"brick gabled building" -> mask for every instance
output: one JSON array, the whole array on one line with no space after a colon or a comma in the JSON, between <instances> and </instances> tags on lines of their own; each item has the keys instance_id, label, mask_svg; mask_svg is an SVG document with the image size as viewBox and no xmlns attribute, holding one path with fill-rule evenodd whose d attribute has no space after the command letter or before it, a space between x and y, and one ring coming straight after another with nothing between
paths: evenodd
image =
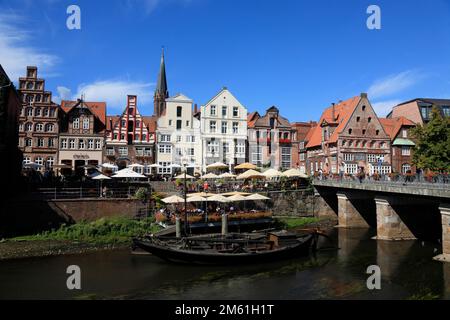
<instances>
[{"instance_id":1,"label":"brick gabled building","mask_svg":"<svg viewBox=\"0 0 450 320\"><path fill-rule=\"evenodd\" d=\"M137 171L141 173L150 174L151 172L149 165L153 164L155 160L155 145L156 123L157 119L154 115L150 117L142 116L138 109L137 96L130 94L127 98L127 104L123 113L119 116L107 116L106 148L104 158L104 162L109 163L115 163L121 169L131 164L137 163L145 166L142 170L138 168Z\"/></svg>"},{"instance_id":2,"label":"brick gabled building","mask_svg":"<svg viewBox=\"0 0 450 320\"><path fill-rule=\"evenodd\" d=\"M289 121L285 118L281 116L277 107L273 106L267 109L265 116L261 116L256 112L249 114L247 119L248 135L248 145L249 161L254 164L260 167L265 166L269 166L276 169L288 169L293 166L292 159L292 142L294 138L295 131Z\"/></svg>"},{"instance_id":3,"label":"brick gabled building","mask_svg":"<svg viewBox=\"0 0 450 320\"><path fill-rule=\"evenodd\" d=\"M399 117L395 118L380 118L380 121L391 140L391 154L392 172L403 174L406 174L408 171L415 172L415 167L412 162L412 150L415 144L411 137L410 130L415 127L415 124L410 120L404 117Z\"/></svg>"},{"instance_id":4,"label":"brick gabled building","mask_svg":"<svg viewBox=\"0 0 450 320\"><path fill-rule=\"evenodd\" d=\"M59 105L52 102L52 93L45 90L45 80L38 77L38 71L37 67L28 66L26 77L19 78L19 94L22 105L19 121L19 147L23 153L24 164L33 162L40 166L36 169L42 171L53 169L53 165L57 163L58 147L59 121L59 114L60 110Z\"/></svg>"},{"instance_id":5,"label":"brick gabled building","mask_svg":"<svg viewBox=\"0 0 450 320\"><path fill-rule=\"evenodd\" d=\"M404 117L408 119L417 124L421 124L422 125L429 122L431 119L431 111L434 105L440 110L442 116L450 116L450 99L421 98L416 99L401 103L394 107L387 117L388 118L393 118Z\"/></svg>"},{"instance_id":6,"label":"brick gabled building","mask_svg":"<svg viewBox=\"0 0 450 320\"><path fill-rule=\"evenodd\" d=\"M342 171L348 174L355 174L362 170L366 173L375 173L386 174L391 172L390 147L390 138L386 133L371 105L365 93L334 105L325 110L313 132L307 146L309 173L313 173L321 170L325 173L336 173Z\"/></svg>"},{"instance_id":7,"label":"brick gabled building","mask_svg":"<svg viewBox=\"0 0 450 320\"><path fill-rule=\"evenodd\" d=\"M295 131L293 145L293 150L292 152L293 156L292 161L294 167L298 168L301 172L306 174L307 170L306 169L306 146L309 139L314 129L317 125L317 122L311 121L309 122L299 122L293 123L292 127Z\"/></svg>"},{"instance_id":8,"label":"brick gabled building","mask_svg":"<svg viewBox=\"0 0 450 320\"><path fill-rule=\"evenodd\" d=\"M80 175L84 174L86 165L91 165L96 166L102 163L103 159L103 150L106 131L106 102L86 102L79 98L77 101L61 101L61 108L59 146L58 160L60 164L65 164Z\"/></svg>"}]
</instances>

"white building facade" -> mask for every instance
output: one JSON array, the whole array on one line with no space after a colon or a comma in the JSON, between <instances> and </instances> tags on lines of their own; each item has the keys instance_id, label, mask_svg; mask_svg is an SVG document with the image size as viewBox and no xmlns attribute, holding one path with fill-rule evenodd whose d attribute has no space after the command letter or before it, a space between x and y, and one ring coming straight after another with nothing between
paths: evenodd
<instances>
[{"instance_id":1,"label":"white building facade","mask_svg":"<svg viewBox=\"0 0 450 320\"><path fill-rule=\"evenodd\" d=\"M171 165L182 165L187 162L188 167L199 169L202 167L202 149L200 129L200 121L194 116L193 109L193 101L181 93L176 96L166 99L166 107L163 113L159 118L157 124L157 143L156 150L157 164L159 164L158 173L168 175L172 174L174 169Z\"/></svg>"},{"instance_id":2,"label":"white building facade","mask_svg":"<svg viewBox=\"0 0 450 320\"><path fill-rule=\"evenodd\" d=\"M223 88L220 92L201 108L201 129L202 147L204 151L203 158L203 171L206 171L206 166L216 162L222 162L229 165L230 171L233 166L246 162L247 130L247 110L233 95L227 88Z\"/></svg>"}]
</instances>

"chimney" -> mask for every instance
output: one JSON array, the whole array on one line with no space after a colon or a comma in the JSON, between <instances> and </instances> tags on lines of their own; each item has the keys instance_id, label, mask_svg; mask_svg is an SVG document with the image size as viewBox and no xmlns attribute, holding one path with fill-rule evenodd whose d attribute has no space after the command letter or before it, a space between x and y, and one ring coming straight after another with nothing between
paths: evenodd
<instances>
[{"instance_id":1,"label":"chimney","mask_svg":"<svg viewBox=\"0 0 450 320\"><path fill-rule=\"evenodd\" d=\"M361 98L366 98L367 100L368 96L367 93L361 93L360 97L361 95Z\"/></svg>"},{"instance_id":2,"label":"chimney","mask_svg":"<svg viewBox=\"0 0 450 320\"><path fill-rule=\"evenodd\" d=\"M335 103L332 103L332 122L335 122L336 119L335 114Z\"/></svg>"}]
</instances>

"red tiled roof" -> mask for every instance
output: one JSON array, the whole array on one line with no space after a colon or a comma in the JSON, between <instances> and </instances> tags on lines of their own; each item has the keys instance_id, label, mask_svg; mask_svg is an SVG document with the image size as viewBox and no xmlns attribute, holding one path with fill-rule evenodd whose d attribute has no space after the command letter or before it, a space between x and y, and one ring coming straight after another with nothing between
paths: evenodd
<instances>
[{"instance_id":1,"label":"red tiled roof","mask_svg":"<svg viewBox=\"0 0 450 320\"><path fill-rule=\"evenodd\" d=\"M117 116L107 116L106 130L109 132L111 132L114 128L114 127L117 122L122 117L115 115Z\"/></svg>"},{"instance_id":2,"label":"red tiled roof","mask_svg":"<svg viewBox=\"0 0 450 320\"><path fill-rule=\"evenodd\" d=\"M155 116L144 116L142 117L145 125L147 126L150 133L155 133L156 131L157 123L157 119L159 119Z\"/></svg>"},{"instance_id":3,"label":"red tiled roof","mask_svg":"<svg viewBox=\"0 0 450 320\"><path fill-rule=\"evenodd\" d=\"M333 106L326 109L323 113L317 125L310 134L309 140L306 148L316 147L321 145L322 141L322 133L321 124L325 122L337 126L327 143L333 143L337 142L338 134L341 133L348 121L354 110L360 101L361 97L357 96L344 101L339 103L334 106L334 120L333 117Z\"/></svg>"},{"instance_id":4,"label":"red tiled roof","mask_svg":"<svg viewBox=\"0 0 450 320\"><path fill-rule=\"evenodd\" d=\"M260 117L259 113L257 112L251 112L253 113L249 113L247 117L247 122L248 128L253 128L255 124L255 123Z\"/></svg>"},{"instance_id":5,"label":"red tiled roof","mask_svg":"<svg viewBox=\"0 0 450 320\"><path fill-rule=\"evenodd\" d=\"M415 126L414 122L402 116L401 117L391 118L379 118L380 122L382 125L386 133L391 139L392 141L396 137L403 126Z\"/></svg>"},{"instance_id":6,"label":"red tiled roof","mask_svg":"<svg viewBox=\"0 0 450 320\"><path fill-rule=\"evenodd\" d=\"M311 132L313 128L317 125L317 123L313 121L309 122L297 122L292 124L293 129L297 131L297 140L300 141L306 141L305 139L309 132Z\"/></svg>"},{"instance_id":7,"label":"red tiled roof","mask_svg":"<svg viewBox=\"0 0 450 320\"><path fill-rule=\"evenodd\" d=\"M84 102L84 103L94 115L95 116L105 125L106 125L106 102ZM68 101L64 100L62 101L61 102L61 109L66 113L70 112L73 107L77 106L79 101Z\"/></svg>"}]
</instances>

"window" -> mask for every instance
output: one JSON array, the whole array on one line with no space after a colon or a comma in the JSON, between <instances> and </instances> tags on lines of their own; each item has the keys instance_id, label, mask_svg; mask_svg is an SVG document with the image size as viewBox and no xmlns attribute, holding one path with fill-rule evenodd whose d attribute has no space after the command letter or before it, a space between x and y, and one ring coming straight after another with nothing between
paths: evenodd
<instances>
[{"instance_id":1,"label":"window","mask_svg":"<svg viewBox=\"0 0 450 320\"><path fill-rule=\"evenodd\" d=\"M26 98L26 102L30 104L33 102L33 98L35 98L31 95L27 95Z\"/></svg>"},{"instance_id":2,"label":"window","mask_svg":"<svg viewBox=\"0 0 450 320\"><path fill-rule=\"evenodd\" d=\"M245 153L245 142L238 142L235 146L235 152L238 156L239 157L243 157L243 156Z\"/></svg>"},{"instance_id":3,"label":"window","mask_svg":"<svg viewBox=\"0 0 450 320\"><path fill-rule=\"evenodd\" d=\"M182 149L183 148L175 148L175 152L176 156L180 157L183 156Z\"/></svg>"},{"instance_id":4,"label":"window","mask_svg":"<svg viewBox=\"0 0 450 320\"><path fill-rule=\"evenodd\" d=\"M41 115L41 109L40 108L36 108L35 112L35 116L38 117L42 116Z\"/></svg>"},{"instance_id":5,"label":"window","mask_svg":"<svg viewBox=\"0 0 450 320\"><path fill-rule=\"evenodd\" d=\"M106 149L106 154L109 156L113 156L115 152L114 153L114 148L110 147Z\"/></svg>"},{"instance_id":6,"label":"window","mask_svg":"<svg viewBox=\"0 0 450 320\"><path fill-rule=\"evenodd\" d=\"M35 127L37 132L43 132L44 130L44 125L40 123L37 123Z\"/></svg>"},{"instance_id":7,"label":"window","mask_svg":"<svg viewBox=\"0 0 450 320\"><path fill-rule=\"evenodd\" d=\"M371 166L370 167L370 174L374 174L376 172L383 175L391 173L391 166L383 166L373 165Z\"/></svg>"},{"instance_id":8,"label":"window","mask_svg":"<svg viewBox=\"0 0 450 320\"><path fill-rule=\"evenodd\" d=\"M190 122L188 119L186 122L186 126L189 127L190 126Z\"/></svg>"},{"instance_id":9,"label":"window","mask_svg":"<svg viewBox=\"0 0 450 320\"><path fill-rule=\"evenodd\" d=\"M41 96L40 94L37 94L35 100L37 102L41 102L42 97Z\"/></svg>"},{"instance_id":10,"label":"window","mask_svg":"<svg viewBox=\"0 0 450 320\"><path fill-rule=\"evenodd\" d=\"M284 148L281 148L281 167L284 169L290 168L291 166L291 148L286 147L282 147Z\"/></svg>"},{"instance_id":11,"label":"window","mask_svg":"<svg viewBox=\"0 0 450 320\"><path fill-rule=\"evenodd\" d=\"M176 128L177 130L181 130L182 128L182 120L177 120L176 124Z\"/></svg>"},{"instance_id":12,"label":"window","mask_svg":"<svg viewBox=\"0 0 450 320\"><path fill-rule=\"evenodd\" d=\"M421 108L421 114L423 119L428 119L429 114L428 113L428 107L424 106L422 107Z\"/></svg>"},{"instance_id":13,"label":"window","mask_svg":"<svg viewBox=\"0 0 450 320\"><path fill-rule=\"evenodd\" d=\"M86 144L84 139L80 139L78 144L78 148L80 149L84 149L86 148Z\"/></svg>"},{"instance_id":14,"label":"window","mask_svg":"<svg viewBox=\"0 0 450 320\"><path fill-rule=\"evenodd\" d=\"M226 134L227 132L227 122L223 121L221 124L221 130L222 134Z\"/></svg>"},{"instance_id":15,"label":"window","mask_svg":"<svg viewBox=\"0 0 450 320\"><path fill-rule=\"evenodd\" d=\"M239 117L239 107L235 106L234 108L233 106L233 117Z\"/></svg>"},{"instance_id":16,"label":"window","mask_svg":"<svg viewBox=\"0 0 450 320\"><path fill-rule=\"evenodd\" d=\"M152 149L150 148L145 148L144 151L144 156L152 156Z\"/></svg>"},{"instance_id":17,"label":"window","mask_svg":"<svg viewBox=\"0 0 450 320\"><path fill-rule=\"evenodd\" d=\"M239 132L239 123L237 122L233 122L232 126L233 134L238 134Z\"/></svg>"},{"instance_id":18,"label":"window","mask_svg":"<svg viewBox=\"0 0 450 320\"><path fill-rule=\"evenodd\" d=\"M163 145L159 145L159 149L158 147L159 153L164 154L168 154L172 153L172 147L171 145L161 144Z\"/></svg>"},{"instance_id":19,"label":"window","mask_svg":"<svg viewBox=\"0 0 450 320\"><path fill-rule=\"evenodd\" d=\"M357 122L360 122L360 118L359 115L356 119Z\"/></svg>"},{"instance_id":20,"label":"window","mask_svg":"<svg viewBox=\"0 0 450 320\"><path fill-rule=\"evenodd\" d=\"M170 142L171 140L171 136L169 135L160 135L160 142Z\"/></svg>"},{"instance_id":21,"label":"window","mask_svg":"<svg viewBox=\"0 0 450 320\"><path fill-rule=\"evenodd\" d=\"M187 148L187 155L189 156L193 156L195 155L195 151L194 148Z\"/></svg>"},{"instance_id":22,"label":"window","mask_svg":"<svg viewBox=\"0 0 450 320\"><path fill-rule=\"evenodd\" d=\"M411 148L407 146L402 146L402 156L410 156L411 154Z\"/></svg>"},{"instance_id":23,"label":"window","mask_svg":"<svg viewBox=\"0 0 450 320\"><path fill-rule=\"evenodd\" d=\"M88 139L88 149L92 149L90 150L94 149L94 140L92 139Z\"/></svg>"},{"instance_id":24,"label":"window","mask_svg":"<svg viewBox=\"0 0 450 320\"><path fill-rule=\"evenodd\" d=\"M367 162L372 163L376 163L377 161L377 156L379 155L373 154L368 154L367 157Z\"/></svg>"},{"instance_id":25,"label":"window","mask_svg":"<svg viewBox=\"0 0 450 320\"><path fill-rule=\"evenodd\" d=\"M160 167L158 167L158 174L171 174L171 170L172 172L170 165L172 163L168 162L160 162L158 163Z\"/></svg>"},{"instance_id":26,"label":"window","mask_svg":"<svg viewBox=\"0 0 450 320\"><path fill-rule=\"evenodd\" d=\"M75 149L75 139L69 139L69 149Z\"/></svg>"},{"instance_id":27,"label":"window","mask_svg":"<svg viewBox=\"0 0 450 320\"><path fill-rule=\"evenodd\" d=\"M50 108L50 117L55 117L56 111L53 107L51 110Z\"/></svg>"},{"instance_id":28,"label":"window","mask_svg":"<svg viewBox=\"0 0 450 320\"><path fill-rule=\"evenodd\" d=\"M223 154L226 155L230 153L229 143L228 142L224 142L223 145Z\"/></svg>"},{"instance_id":29,"label":"window","mask_svg":"<svg viewBox=\"0 0 450 320\"><path fill-rule=\"evenodd\" d=\"M177 137L176 135L176 142L178 143L182 141L182 136L178 135Z\"/></svg>"},{"instance_id":30,"label":"window","mask_svg":"<svg viewBox=\"0 0 450 320\"><path fill-rule=\"evenodd\" d=\"M215 133L216 131L216 121L210 121L210 133Z\"/></svg>"},{"instance_id":31,"label":"window","mask_svg":"<svg viewBox=\"0 0 450 320\"><path fill-rule=\"evenodd\" d=\"M67 149L68 145L67 143L67 139L61 139L61 143L60 146L61 144L61 149Z\"/></svg>"},{"instance_id":32,"label":"window","mask_svg":"<svg viewBox=\"0 0 450 320\"><path fill-rule=\"evenodd\" d=\"M177 108L177 117L182 117L182 108L183 107L179 106Z\"/></svg>"},{"instance_id":33,"label":"window","mask_svg":"<svg viewBox=\"0 0 450 320\"><path fill-rule=\"evenodd\" d=\"M186 136L186 142L191 143L195 143L195 136L191 136L190 134L190 136Z\"/></svg>"},{"instance_id":34,"label":"window","mask_svg":"<svg viewBox=\"0 0 450 320\"><path fill-rule=\"evenodd\" d=\"M172 126L172 120L170 119L168 123L169 126Z\"/></svg>"},{"instance_id":35,"label":"window","mask_svg":"<svg viewBox=\"0 0 450 320\"><path fill-rule=\"evenodd\" d=\"M227 106L222 106L222 116L225 117L227 116Z\"/></svg>"},{"instance_id":36,"label":"window","mask_svg":"<svg viewBox=\"0 0 450 320\"><path fill-rule=\"evenodd\" d=\"M357 164L345 164L345 173L350 174L356 174L358 169L358 168Z\"/></svg>"},{"instance_id":37,"label":"window","mask_svg":"<svg viewBox=\"0 0 450 320\"><path fill-rule=\"evenodd\" d=\"M40 166L43 166L43 158L41 157L36 157L35 159L35 163Z\"/></svg>"},{"instance_id":38,"label":"window","mask_svg":"<svg viewBox=\"0 0 450 320\"><path fill-rule=\"evenodd\" d=\"M216 106L212 105L210 108L210 114L211 116L215 116L216 114Z\"/></svg>"},{"instance_id":39,"label":"window","mask_svg":"<svg viewBox=\"0 0 450 320\"><path fill-rule=\"evenodd\" d=\"M33 131L33 124L31 123L26 123L25 127L25 131L29 132Z\"/></svg>"},{"instance_id":40,"label":"window","mask_svg":"<svg viewBox=\"0 0 450 320\"><path fill-rule=\"evenodd\" d=\"M46 108L44 110L44 116L47 117L49 116L49 110L50 109Z\"/></svg>"},{"instance_id":41,"label":"window","mask_svg":"<svg viewBox=\"0 0 450 320\"><path fill-rule=\"evenodd\" d=\"M378 136L380 131L378 130L376 130L376 135Z\"/></svg>"},{"instance_id":42,"label":"window","mask_svg":"<svg viewBox=\"0 0 450 320\"><path fill-rule=\"evenodd\" d=\"M46 132L53 132L54 130L54 124L46 124L45 129Z\"/></svg>"},{"instance_id":43,"label":"window","mask_svg":"<svg viewBox=\"0 0 450 320\"><path fill-rule=\"evenodd\" d=\"M151 175L152 171L152 167L148 166L147 165L144 169L144 174L147 175Z\"/></svg>"},{"instance_id":44,"label":"window","mask_svg":"<svg viewBox=\"0 0 450 320\"><path fill-rule=\"evenodd\" d=\"M371 123L372 118L370 116L368 119L368 123Z\"/></svg>"},{"instance_id":45,"label":"window","mask_svg":"<svg viewBox=\"0 0 450 320\"><path fill-rule=\"evenodd\" d=\"M305 153L300 153L299 157L300 161L304 161L305 159Z\"/></svg>"},{"instance_id":46,"label":"window","mask_svg":"<svg viewBox=\"0 0 450 320\"><path fill-rule=\"evenodd\" d=\"M344 153L343 156L344 161L353 161L354 159L354 155L350 153Z\"/></svg>"},{"instance_id":47,"label":"window","mask_svg":"<svg viewBox=\"0 0 450 320\"><path fill-rule=\"evenodd\" d=\"M122 133L120 135L120 140L124 140L125 139L125 135L126 134Z\"/></svg>"},{"instance_id":48,"label":"window","mask_svg":"<svg viewBox=\"0 0 450 320\"><path fill-rule=\"evenodd\" d=\"M142 141L147 141L147 136L148 135L144 134L142 136Z\"/></svg>"},{"instance_id":49,"label":"window","mask_svg":"<svg viewBox=\"0 0 450 320\"><path fill-rule=\"evenodd\" d=\"M362 132L363 135L367 134L366 133L366 129L363 129Z\"/></svg>"},{"instance_id":50,"label":"window","mask_svg":"<svg viewBox=\"0 0 450 320\"><path fill-rule=\"evenodd\" d=\"M141 123L138 119L136 122L136 127L139 128L141 127Z\"/></svg>"},{"instance_id":51,"label":"window","mask_svg":"<svg viewBox=\"0 0 450 320\"><path fill-rule=\"evenodd\" d=\"M85 130L89 129L90 125L89 125L90 123L89 118L84 118L83 121L83 129Z\"/></svg>"},{"instance_id":52,"label":"window","mask_svg":"<svg viewBox=\"0 0 450 320\"><path fill-rule=\"evenodd\" d=\"M79 129L79 118L75 118L73 121L73 129Z\"/></svg>"},{"instance_id":53,"label":"window","mask_svg":"<svg viewBox=\"0 0 450 320\"><path fill-rule=\"evenodd\" d=\"M402 167L402 173L405 174L409 172L411 172L411 168L410 164L403 164Z\"/></svg>"},{"instance_id":54,"label":"window","mask_svg":"<svg viewBox=\"0 0 450 320\"><path fill-rule=\"evenodd\" d=\"M48 147L50 148L54 148L55 146L54 138L48 138Z\"/></svg>"},{"instance_id":55,"label":"window","mask_svg":"<svg viewBox=\"0 0 450 320\"><path fill-rule=\"evenodd\" d=\"M121 122L121 126L124 127L126 127L126 120L122 120Z\"/></svg>"},{"instance_id":56,"label":"window","mask_svg":"<svg viewBox=\"0 0 450 320\"><path fill-rule=\"evenodd\" d=\"M44 147L44 139L42 138L38 138L37 141L37 147Z\"/></svg>"},{"instance_id":57,"label":"window","mask_svg":"<svg viewBox=\"0 0 450 320\"><path fill-rule=\"evenodd\" d=\"M32 139L28 138L26 139L25 140L25 146L28 147L32 147Z\"/></svg>"},{"instance_id":58,"label":"window","mask_svg":"<svg viewBox=\"0 0 450 320\"><path fill-rule=\"evenodd\" d=\"M402 136L403 138L407 138L408 137L408 133L407 129L403 129L402 132Z\"/></svg>"},{"instance_id":59,"label":"window","mask_svg":"<svg viewBox=\"0 0 450 320\"><path fill-rule=\"evenodd\" d=\"M219 152L219 145L218 141L212 140L210 142L209 140L207 147L208 153L213 155L214 156L218 156Z\"/></svg>"},{"instance_id":60,"label":"window","mask_svg":"<svg viewBox=\"0 0 450 320\"><path fill-rule=\"evenodd\" d=\"M23 123L19 123L19 131L22 132L24 131L24 124Z\"/></svg>"},{"instance_id":61,"label":"window","mask_svg":"<svg viewBox=\"0 0 450 320\"><path fill-rule=\"evenodd\" d=\"M348 134L351 135L352 134L352 130L351 127L348 131Z\"/></svg>"},{"instance_id":62,"label":"window","mask_svg":"<svg viewBox=\"0 0 450 320\"><path fill-rule=\"evenodd\" d=\"M128 154L128 148L126 147L119 147L118 152L120 156L127 156Z\"/></svg>"},{"instance_id":63,"label":"window","mask_svg":"<svg viewBox=\"0 0 450 320\"><path fill-rule=\"evenodd\" d=\"M252 163L258 166L261 166L262 164L262 148L261 146L257 146L253 149L252 158Z\"/></svg>"},{"instance_id":64,"label":"window","mask_svg":"<svg viewBox=\"0 0 450 320\"><path fill-rule=\"evenodd\" d=\"M46 163L46 168L49 169L53 168L54 162L54 158L52 157L48 157Z\"/></svg>"},{"instance_id":65,"label":"window","mask_svg":"<svg viewBox=\"0 0 450 320\"><path fill-rule=\"evenodd\" d=\"M114 138L112 139L117 140L118 138L118 134L116 133L115 132L113 136Z\"/></svg>"},{"instance_id":66,"label":"window","mask_svg":"<svg viewBox=\"0 0 450 320\"><path fill-rule=\"evenodd\" d=\"M140 135L139 134L135 134L134 140L136 141L140 141Z\"/></svg>"},{"instance_id":67,"label":"window","mask_svg":"<svg viewBox=\"0 0 450 320\"><path fill-rule=\"evenodd\" d=\"M31 117L32 115L33 117L33 109L31 108L27 108L26 110L27 116Z\"/></svg>"}]
</instances>

